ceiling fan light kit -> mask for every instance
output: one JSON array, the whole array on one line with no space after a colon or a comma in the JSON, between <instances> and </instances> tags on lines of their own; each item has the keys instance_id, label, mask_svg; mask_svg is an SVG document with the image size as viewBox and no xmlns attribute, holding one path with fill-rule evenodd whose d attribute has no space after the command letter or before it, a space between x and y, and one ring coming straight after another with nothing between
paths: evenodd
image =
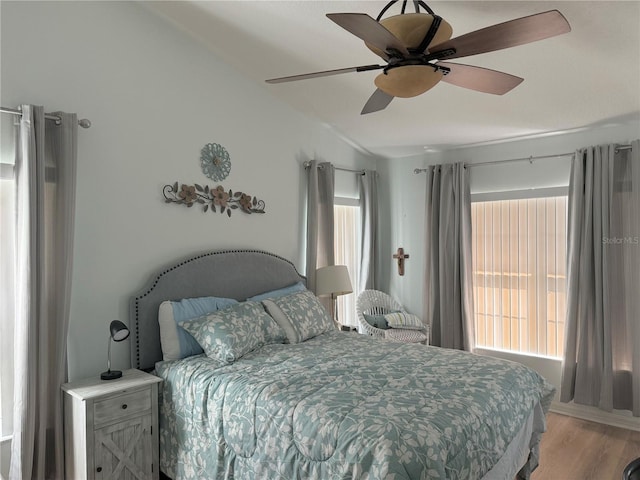
<instances>
[{"instance_id":1,"label":"ceiling fan light kit","mask_svg":"<svg viewBox=\"0 0 640 480\"><path fill-rule=\"evenodd\" d=\"M557 9L501 23L453 38L451 25L433 12L423 1L412 0L415 13L405 13L408 0L401 1L401 14L382 18L386 11L399 0L392 0L383 8L376 19L362 13L337 13L327 14L328 18L362 40L371 51L386 61L387 65L369 65L270 79L267 83L278 83L346 73L383 69L374 81L377 89L367 102L361 113L366 114L384 109L394 97L408 98L417 96L429 90L441 81L472 90L497 95L503 95L521 83L523 79L513 75L485 68L449 62L445 60L495 51L541 40L569 32L571 28L564 16Z\"/></svg>"},{"instance_id":2,"label":"ceiling fan light kit","mask_svg":"<svg viewBox=\"0 0 640 480\"><path fill-rule=\"evenodd\" d=\"M435 86L443 77L443 72L428 65L409 65L390 69L378 75L374 81L375 85L381 90L394 97L407 98L415 97L425 92Z\"/></svg>"}]
</instances>

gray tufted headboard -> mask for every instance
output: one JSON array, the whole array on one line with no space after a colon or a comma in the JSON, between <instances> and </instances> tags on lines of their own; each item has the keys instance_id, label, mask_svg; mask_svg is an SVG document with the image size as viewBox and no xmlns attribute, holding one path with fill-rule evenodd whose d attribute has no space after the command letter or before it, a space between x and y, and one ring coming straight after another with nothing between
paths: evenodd
<instances>
[{"instance_id":1,"label":"gray tufted headboard","mask_svg":"<svg viewBox=\"0 0 640 480\"><path fill-rule=\"evenodd\" d=\"M202 253L172 263L158 271L141 290L133 295L130 306L129 324L131 331L131 358L132 368L147 370L154 368L156 362L162 360L162 355L158 322L158 308L163 301L208 296L231 298L242 301L251 296L271 290L284 287L300 281L306 284L306 279L298 273L294 265L289 261L274 254L257 250L234 250Z\"/></svg>"}]
</instances>

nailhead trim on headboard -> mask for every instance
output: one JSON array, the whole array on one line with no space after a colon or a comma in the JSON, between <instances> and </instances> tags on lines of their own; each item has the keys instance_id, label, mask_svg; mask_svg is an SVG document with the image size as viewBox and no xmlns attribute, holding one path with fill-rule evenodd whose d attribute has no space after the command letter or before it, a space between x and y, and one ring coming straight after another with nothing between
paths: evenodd
<instances>
[{"instance_id":1,"label":"nailhead trim on headboard","mask_svg":"<svg viewBox=\"0 0 640 480\"><path fill-rule=\"evenodd\" d=\"M134 368L140 368L141 364L140 354L139 301L151 293L155 288L162 277L168 273L192 262L206 257L224 254L245 253L255 253L269 256L290 264L293 269L300 277L304 278L297 270L294 264L290 261L278 255L268 252L260 250L244 249L227 250L208 252L196 255L183 260L159 273L155 278L150 288L140 295L134 297L135 313L135 326L136 348L135 363Z\"/></svg>"}]
</instances>

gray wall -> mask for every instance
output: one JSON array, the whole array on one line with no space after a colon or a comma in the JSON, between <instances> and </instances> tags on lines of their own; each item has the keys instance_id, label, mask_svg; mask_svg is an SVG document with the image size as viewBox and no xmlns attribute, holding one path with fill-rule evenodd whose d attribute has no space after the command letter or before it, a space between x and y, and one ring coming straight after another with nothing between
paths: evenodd
<instances>
[{"instance_id":1,"label":"gray wall","mask_svg":"<svg viewBox=\"0 0 640 480\"><path fill-rule=\"evenodd\" d=\"M14 107L22 103L42 104L47 111L66 110L91 119L93 127L79 132L75 249L69 342L70 378L95 375L105 370L109 322L116 317L127 322L128 297L139 288L156 267L193 252L227 248L262 248L291 259L302 269L302 249L304 178L301 162L314 158L353 168L374 168L375 161L357 151L325 126L298 113L274 98L264 86L250 81L216 59L206 48L137 2L1 2L2 66L1 105ZM222 144L230 153L232 164L230 176L221 183L227 188L245 191L265 201L267 214L250 216L237 212L231 217L163 203L162 186L174 182L215 184L202 174L199 163L200 149L209 142ZM127 341L112 346L114 368L129 367L129 346Z\"/></svg>"},{"instance_id":2,"label":"gray wall","mask_svg":"<svg viewBox=\"0 0 640 480\"><path fill-rule=\"evenodd\" d=\"M424 206L426 187L424 174L414 174L414 168L422 168L428 165L452 162L473 163L572 152L581 147L609 143L627 143L640 137L640 115L636 114L619 120L570 132L495 144L428 153L420 156L398 159L378 161L378 170L384 183L381 187L383 211L381 252L383 277L387 283L382 286L415 314L423 315L424 267ZM565 157L514 163L472 168L471 192L504 191L569 185L570 157ZM561 373L561 360L510 353L506 354L479 349L477 353L494 355L520 362L536 370L559 389ZM392 255L398 247L404 247L410 258L406 263L405 276L399 276ZM572 412L599 421L611 421L606 416L585 407ZM630 420L624 417L623 424L628 425Z\"/></svg>"}]
</instances>

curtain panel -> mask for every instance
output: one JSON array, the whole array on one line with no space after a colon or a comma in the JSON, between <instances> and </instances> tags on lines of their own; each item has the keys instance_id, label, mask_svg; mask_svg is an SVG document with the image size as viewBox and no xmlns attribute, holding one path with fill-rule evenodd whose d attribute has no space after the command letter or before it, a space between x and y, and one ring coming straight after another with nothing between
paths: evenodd
<instances>
[{"instance_id":1,"label":"curtain panel","mask_svg":"<svg viewBox=\"0 0 640 480\"><path fill-rule=\"evenodd\" d=\"M565 353L562 369L561 401L595 406L606 411L617 409L631 410L634 416L640 416L640 296L637 289L640 284L640 142L635 140L630 150L617 150L615 144L584 148L577 151L573 160L570 179L567 260L567 307Z\"/></svg>"},{"instance_id":2,"label":"curtain panel","mask_svg":"<svg viewBox=\"0 0 640 480\"><path fill-rule=\"evenodd\" d=\"M332 163L311 161L307 170L307 205L306 248L306 268L307 286L314 293L316 289L316 272L318 268L334 264L334 207L335 169ZM320 298L324 306L331 312L331 298Z\"/></svg>"},{"instance_id":3,"label":"curtain panel","mask_svg":"<svg viewBox=\"0 0 640 480\"><path fill-rule=\"evenodd\" d=\"M427 167L427 177L425 223L425 311L431 330L431 345L470 351L474 343L474 326L472 264L471 209L469 173L462 163Z\"/></svg>"},{"instance_id":4,"label":"curtain panel","mask_svg":"<svg viewBox=\"0 0 640 480\"><path fill-rule=\"evenodd\" d=\"M10 479L64 479L62 404L59 386L67 380L66 351L70 297L74 222L77 142L77 118L75 114L56 113L61 119L60 125L45 120L43 107L23 105L15 163L16 187L16 270L14 366L14 409L10 472Z\"/></svg>"},{"instance_id":5,"label":"curtain panel","mask_svg":"<svg viewBox=\"0 0 640 480\"><path fill-rule=\"evenodd\" d=\"M360 177L360 189L361 231L361 254L358 293L368 289L377 289L376 265L377 243L378 213L378 198L377 175L376 171L365 170Z\"/></svg>"}]
</instances>

